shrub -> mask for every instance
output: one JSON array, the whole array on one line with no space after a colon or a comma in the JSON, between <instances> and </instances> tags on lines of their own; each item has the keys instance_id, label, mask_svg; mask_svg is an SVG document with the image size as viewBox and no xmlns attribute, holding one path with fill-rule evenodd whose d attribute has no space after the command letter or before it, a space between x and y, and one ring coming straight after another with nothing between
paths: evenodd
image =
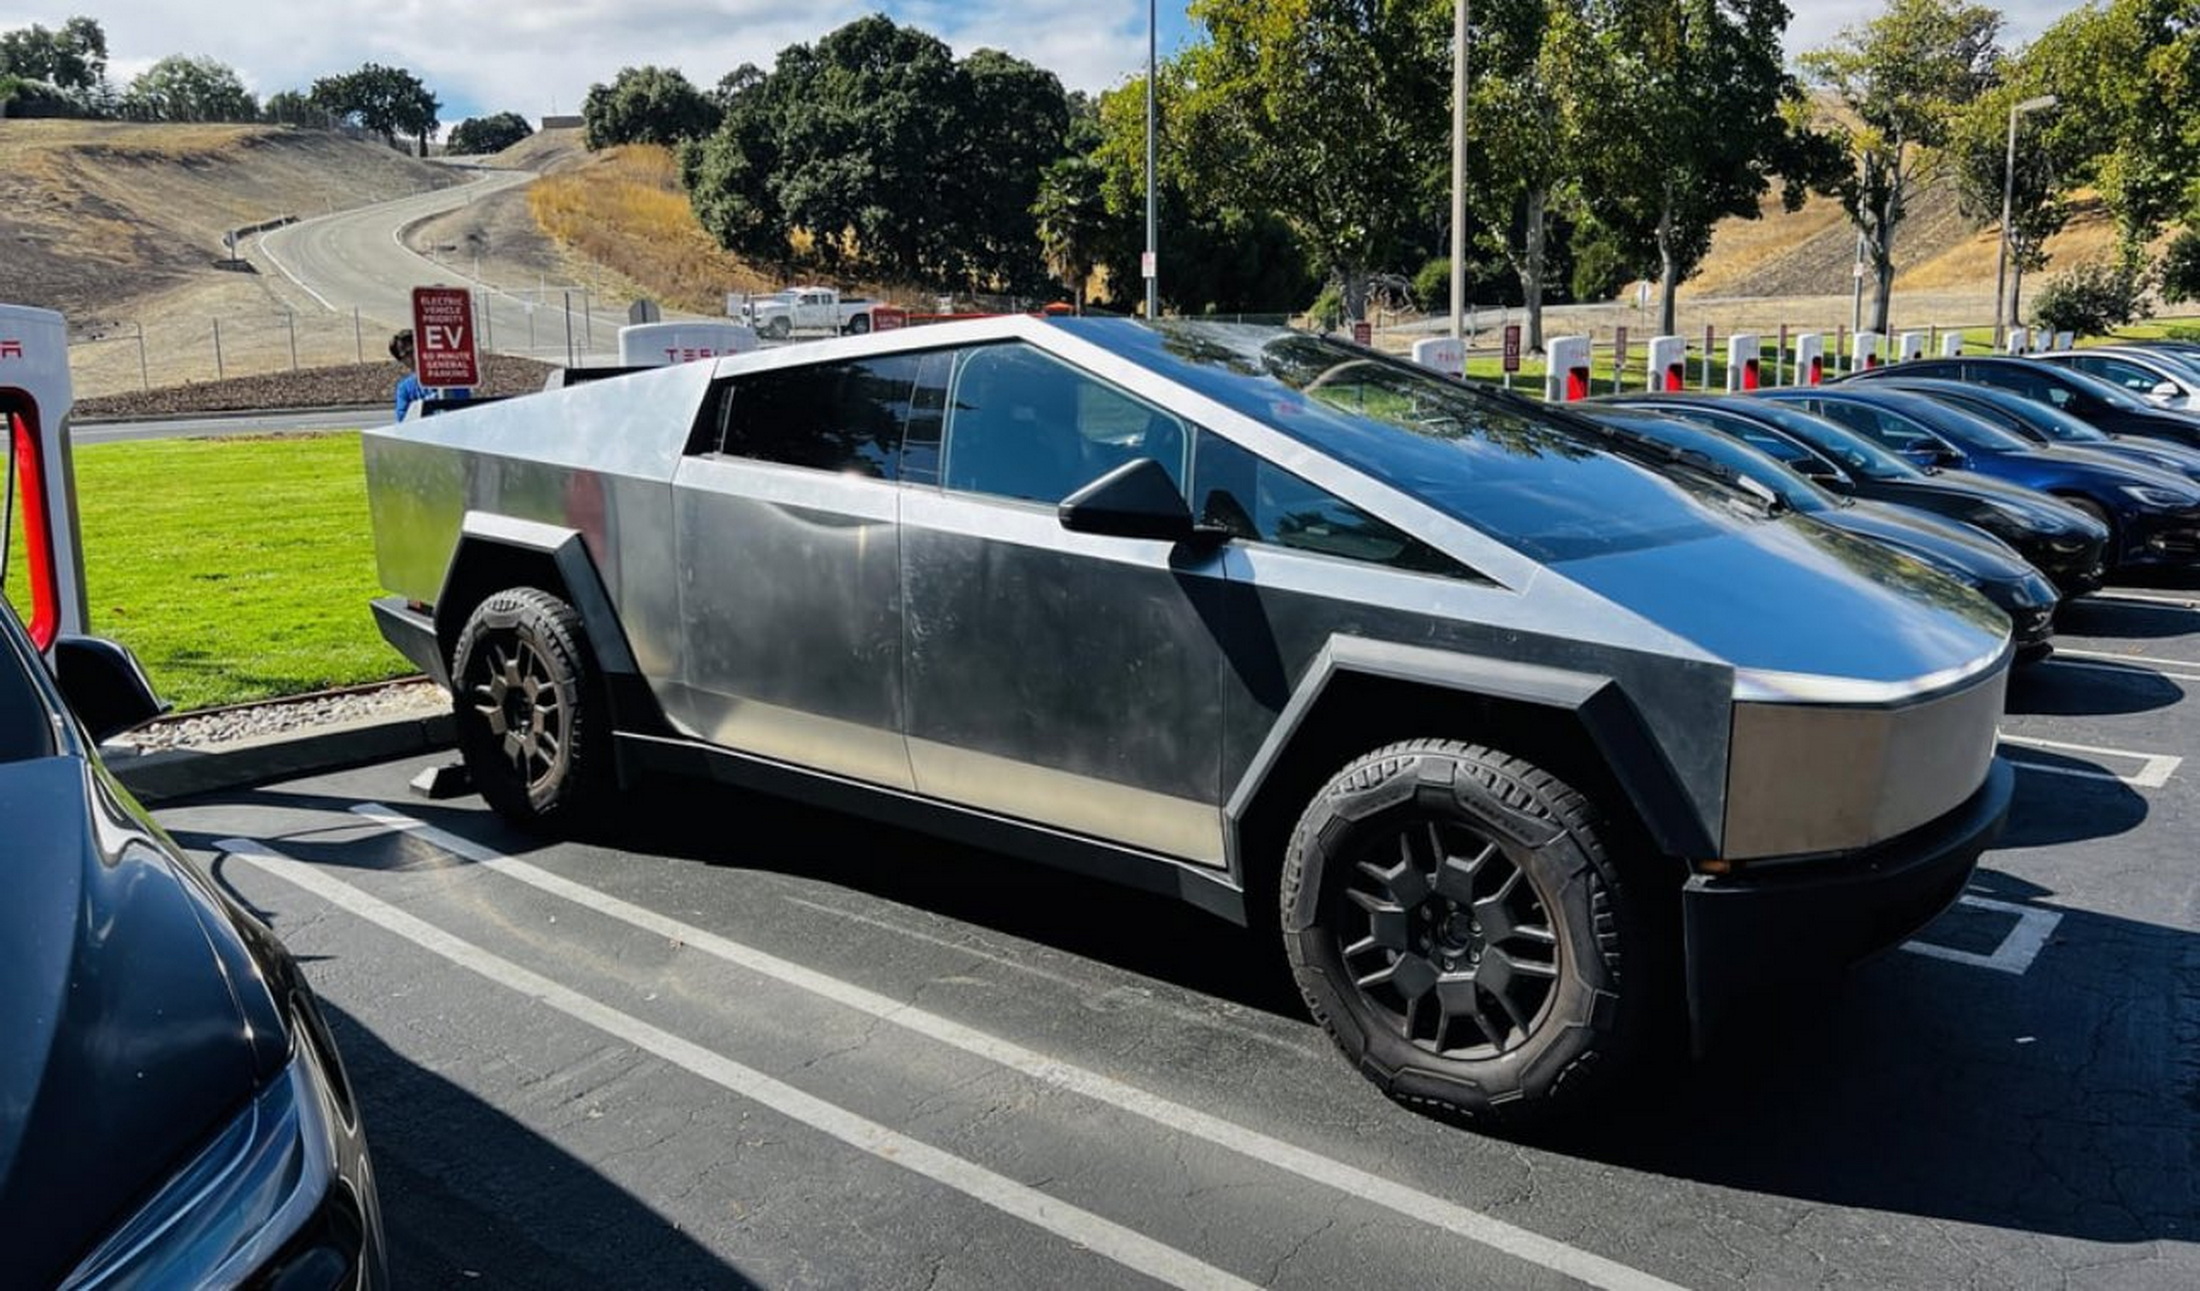
<instances>
[{"instance_id":1,"label":"shrub","mask_svg":"<svg viewBox=\"0 0 2200 1291\"><path fill-rule=\"evenodd\" d=\"M2174 303L2200 300L2200 230L2188 228L2177 234L2168 245L2158 268L2160 293L2163 300Z\"/></svg>"},{"instance_id":2,"label":"shrub","mask_svg":"<svg viewBox=\"0 0 2200 1291\"><path fill-rule=\"evenodd\" d=\"M2038 326L2052 332L2070 331L2080 336L2101 335L2131 321L2152 314L2145 297L2150 285L2147 274L2136 264L2096 261L2078 266L2050 280L2035 299L2032 313Z\"/></svg>"}]
</instances>

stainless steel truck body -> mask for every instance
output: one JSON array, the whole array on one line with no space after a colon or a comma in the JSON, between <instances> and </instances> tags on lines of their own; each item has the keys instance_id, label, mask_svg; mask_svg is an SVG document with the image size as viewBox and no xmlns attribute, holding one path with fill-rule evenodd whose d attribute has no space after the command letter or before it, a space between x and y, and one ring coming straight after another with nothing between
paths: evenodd
<instances>
[{"instance_id":1,"label":"stainless steel truck body","mask_svg":"<svg viewBox=\"0 0 2200 1291\"><path fill-rule=\"evenodd\" d=\"M1646 462L1583 425L1352 346L1278 328L1003 317L780 348L501 401L369 432L364 442L388 639L452 691L469 771L501 814L538 829L594 812L620 784L672 770L806 798L1189 899L1237 921L1279 919L1301 988L1342 1046L1393 1095L1485 1116L1520 1116L1591 1090L1662 1023L1654 1000L1684 986L1700 1027L1730 1001L1900 940L1955 897L2007 811L2012 777L1993 751L2011 650L2006 618L1975 594L1888 551L1816 525L1703 464Z\"/></svg>"}]
</instances>

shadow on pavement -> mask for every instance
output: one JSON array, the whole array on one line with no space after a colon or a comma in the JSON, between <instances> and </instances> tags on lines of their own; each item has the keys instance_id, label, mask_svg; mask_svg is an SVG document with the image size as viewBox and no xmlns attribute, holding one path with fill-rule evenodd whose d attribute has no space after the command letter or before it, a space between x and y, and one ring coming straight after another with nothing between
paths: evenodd
<instances>
[{"instance_id":1,"label":"shadow on pavement","mask_svg":"<svg viewBox=\"0 0 2200 1291\"><path fill-rule=\"evenodd\" d=\"M325 1000L322 1004L362 1107L387 1234L392 1287L564 1289L587 1291L609 1286L748 1288L755 1285L627 1191L511 1117L392 1049L372 1030Z\"/></svg>"},{"instance_id":2,"label":"shadow on pavement","mask_svg":"<svg viewBox=\"0 0 2200 1291\"><path fill-rule=\"evenodd\" d=\"M2029 715L2082 716L2126 715L2170 708L2185 699L2185 687L2149 667L2085 660L2016 669L2012 672L2005 703L2007 713Z\"/></svg>"},{"instance_id":3,"label":"shadow on pavement","mask_svg":"<svg viewBox=\"0 0 2200 1291\"><path fill-rule=\"evenodd\" d=\"M2057 616L2056 631L2077 636L2136 639L2158 639L2189 636L2200 632L2200 608L2141 601L2122 601L2082 598L2068 604Z\"/></svg>"},{"instance_id":4,"label":"shadow on pavement","mask_svg":"<svg viewBox=\"0 0 2200 1291\"><path fill-rule=\"evenodd\" d=\"M2146 798L2130 786L2105 776L2108 770L2100 764L2066 754L2024 746L2007 752L2009 759L2018 765L2018 788L2007 825L1996 845L2003 848L2034 847L2108 839L2134 830L2147 819L2151 808ZM2045 771L2024 769L2027 765L2082 773L2077 775L2054 775Z\"/></svg>"},{"instance_id":5,"label":"shadow on pavement","mask_svg":"<svg viewBox=\"0 0 2200 1291\"><path fill-rule=\"evenodd\" d=\"M2192 1240L2200 1231L2200 1173L2194 1170L2195 1086L2200 1083L2200 938L2185 930L2065 910L2038 958L2022 977L1893 951L1858 968L1836 992L1792 1000L1783 1015L1762 1017L1689 1072L1544 1145L1617 1166L1781 1197L2109 1243ZM2025 901L2028 884L1982 872L1996 900Z\"/></svg>"}]
</instances>

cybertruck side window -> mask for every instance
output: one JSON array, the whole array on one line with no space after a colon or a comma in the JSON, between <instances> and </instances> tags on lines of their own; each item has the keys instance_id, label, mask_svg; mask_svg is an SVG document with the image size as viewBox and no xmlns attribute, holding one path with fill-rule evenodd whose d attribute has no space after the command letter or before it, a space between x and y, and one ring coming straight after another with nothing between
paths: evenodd
<instances>
[{"instance_id":1,"label":"cybertruck side window","mask_svg":"<svg viewBox=\"0 0 2200 1291\"><path fill-rule=\"evenodd\" d=\"M948 402L941 482L946 488L1032 502L1054 503L1117 466L1143 455L1159 461L1181 487L1190 442L1186 424L1167 412L1027 345L1006 344L972 348L959 356Z\"/></svg>"},{"instance_id":2,"label":"cybertruck side window","mask_svg":"<svg viewBox=\"0 0 2200 1291\"><path fill-rule=\"evenodd\" d=\"M1411 571L1487 582L1448 556L1215 433L1202 429L1196 438L1191 500L1200 522L1226 528L1234 538Z\"/></svg>"},{"instance_id":3,"label":"cybertruck side window","mask_svg":"<svg viewBox=\"0 0 2200 1291\"><path fill-rule=\"evenodd\" d=\"M695 451L888 480L898 478L900 447L921 355L899 354L767 370L739 375L715 385L706 404L703 427L694 444Z\"/></svg>"}]
</instances>

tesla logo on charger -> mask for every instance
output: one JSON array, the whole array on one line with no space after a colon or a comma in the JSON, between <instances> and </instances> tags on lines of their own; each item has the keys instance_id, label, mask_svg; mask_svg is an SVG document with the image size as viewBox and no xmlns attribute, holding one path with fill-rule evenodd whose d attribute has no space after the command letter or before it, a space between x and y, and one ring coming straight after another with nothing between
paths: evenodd
<instances>
[{"instance_id":1,"label":"tesla logo on charger","mask_svg":"<svg viewBox=\"0 0 2200 1291\"><path fill-rule=\"evenodd\" d=\"M11 339L0 339L0 359L21 359L25 358L24 344L19 340Z\"/></svg>"}]
</instances>

